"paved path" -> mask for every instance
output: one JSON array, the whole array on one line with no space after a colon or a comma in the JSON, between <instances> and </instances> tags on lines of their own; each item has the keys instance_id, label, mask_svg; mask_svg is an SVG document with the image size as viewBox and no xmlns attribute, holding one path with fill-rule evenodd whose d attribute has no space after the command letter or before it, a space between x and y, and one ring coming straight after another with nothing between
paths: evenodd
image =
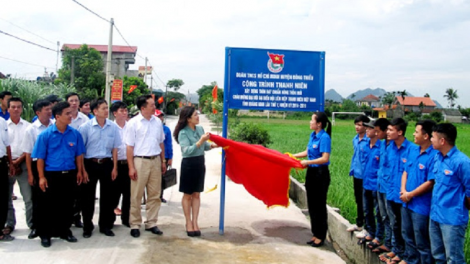
<instances>
[{"instance_id":1,"label":"paved path","mask_svg":"<svg viewBox=\"0 0 470 264\"><path fill-rule=\"evenodd\" d=\"M165 233L161 237L141 230L141 237L137 239L130 237L129 230L117 220L114 230L116 237L107 237L99 233L97 226L92 237L88 239L82 238L82 230L73 227L72 231L78 239L78 243L71 243L58 239L52 239L52 246L46 249L41 246L38 238L33 240L27 239L28 231L25 224L23 202L20 195L15 205L18 222L17 227L13 234L16 238L13 242L0 243L0 263L78 263L82 264L103 263L267 263L346 263L328 248L315 249L304 244L311 237L308 221L299 208L292 203L288 208L279 208L267 209L263 203L250 195L243 187L227 180L226 190L225 235L219 236L219 216L221 149L214 149L206 153L206 165L207 169L205 186L207 190L218 184L219 188L214 191L201 194L200 226L202 233L202 238L191 238L186 236L181 203L182 195L175 186L165 191L164 196L169 202L162 205L159 215L158 226ZM179 145L174 142L174 163L179 171L181 156ZM207 132L212 129L205 116L201 116L201 124ZM176 116L168 117L167 122L172 131L177 121ZM94 222L96 226L98 217L95 212ZM15 194L20 194L16 184ZM96 205L99 211L97 200Z\"/></svg>"}]
</instances>

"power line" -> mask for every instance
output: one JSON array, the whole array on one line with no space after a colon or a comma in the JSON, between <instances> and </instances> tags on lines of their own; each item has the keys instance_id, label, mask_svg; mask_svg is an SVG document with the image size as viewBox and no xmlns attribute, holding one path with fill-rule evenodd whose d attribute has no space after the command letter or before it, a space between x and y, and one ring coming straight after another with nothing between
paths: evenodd
<instances>
[{"instance_id":1,"label":"power line","mask_svg":"<svg viewBox=\"0 0 470 264\"><path fill-rule=\"evenodd\" d=\"M25 31L42 39L52 44L56 44L56 42L51 41L45 38L30 31L15 24L9 21L2 18L0 18L2 20L9 23L10 24Z\"/></svg>"},{"instance_id":2,"label":"power line","mask_svg":"<svg viewBox=\"0 0 470 264\"><path fill-rule=\"evenodd\" d=\"M13 59L4 57L2 56L0 56L0 58L16 62L30 65L39 67L44 68L56 68L54 67L49 67L42 65L26 62Z\"/></svg>"},{"instance_id":3,"label":"power line","mask_svg":"<svg viewBox=\"0 0 470 264\"><path fill-rule=\"evenodd\" d=\"M110 23L110 21L104 18L91 10L82 4L75 0L71 0L81 6L85 9L98 17L107 22Z\"/></svg>"},{"instance_id":4,"label":"power line","mask_svg":"<svg viewBox=\"0 0 470 264\"><path fill-rule=\"evenodd\" d=\"M12 37L27 43L30 44L52 51L56 53L58 51L41 45L30 41L26 40L23 39L10 34L5 32L1 30L0 29L0 33L4 34L8 36Z\"/></svg>"},{"instance_id":5,"label":"power line","mask_svg":"<svg viewBox=\"0 0 470 264\"><path fill-rule=\"evenodd\" d=\"M115 23L114 22L114 27L118 33L125 42L131 49L133 48L129 43L124 37L123 35L117 27ZM141 59L145 59L144 57L137 53L137 50L135 50L137 56L141 58Z\"/></svg>"}]
</instances>

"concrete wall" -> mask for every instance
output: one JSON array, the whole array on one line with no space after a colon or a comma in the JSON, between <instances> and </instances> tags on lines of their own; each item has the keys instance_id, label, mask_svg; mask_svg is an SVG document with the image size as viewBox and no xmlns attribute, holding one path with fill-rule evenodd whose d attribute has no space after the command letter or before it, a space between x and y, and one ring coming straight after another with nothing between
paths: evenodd
<instances>
[{"instance_id":1,"label":"concrete wall","mask_svg":"<svg viewBox=\"0 0 470 264\"><path fill-rule=\"evenodd\" d=\"M347 257L353 263L377 264L381 263L378 259L378 255L374 253L364 245L357 245L357 239L354 233L347 232L346 229L353 224L351 224L337 212L338 210L328 206L328 233L330 242L335 243ZM307 208L307 203L305 186L292 177L290 177L290 183L289 196L296 203L298 207L303 209Z\"/></svg>"}]
</instances>

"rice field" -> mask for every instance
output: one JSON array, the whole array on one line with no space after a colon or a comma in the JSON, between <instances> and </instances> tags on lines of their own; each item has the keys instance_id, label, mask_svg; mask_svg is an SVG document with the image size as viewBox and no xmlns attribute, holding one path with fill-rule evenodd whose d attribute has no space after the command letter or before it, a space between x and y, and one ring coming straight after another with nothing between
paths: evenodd
<instances>
[{"instance_id":1,"label":"rice field","mask_svg":"<svg viewBox=\"0 0 470 264\"><path fill-rule=\"evenodd\" d=\"M353 152L352 143L352 139L355 135L355 132L352 120L337 120L335 125L332 130L332 152L330 160L331 183L329 188L328 199L328 205L339 208L341 214L353 224L356 218L356 206L354 201L352 177L348 176L350 163ZM290 120L276 119L256 118L240 118L240 122L250 122L257 123L268 130L271 137L272 143L267 147L283 152L297 153L305 150L308 142L311 131L309 128L309 120ZM458 134L456 146L468 156L470 156L470 125L457 124ZM467 229L465 249L467 262L470 263L470 231ZM301 182L305 182L305 171L292 170L291 175ZM409 124L406 135L409 140L413 141L413 133L415 124Z\"/></svg>"}]
</instances>

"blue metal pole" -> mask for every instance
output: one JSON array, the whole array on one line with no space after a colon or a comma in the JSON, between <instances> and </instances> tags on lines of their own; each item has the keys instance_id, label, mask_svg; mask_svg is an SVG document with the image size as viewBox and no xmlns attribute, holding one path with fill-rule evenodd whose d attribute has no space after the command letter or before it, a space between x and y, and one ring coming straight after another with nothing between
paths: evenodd
<instances>
[{"instance_id":1,"label":"blue metal pole","mask_svg":"<svg viewBox=\"0 0 470 264\"><path fill-rule=\"evenodd\" d=\"M229 88L230 78L230 55L231 51L230 48L226 47L225 68L224 88L223 109L223 120L222 133L222 137L227 138L228 116L228 112L229 106L228 99L230 87ZM225 150L222 150L222 158L221 181L220 202L219 225L219 235L224 235L224 223L225 201L225 191L226 175L225 170L226 172L225 161Z\"/></svg>"}]
</instances>

